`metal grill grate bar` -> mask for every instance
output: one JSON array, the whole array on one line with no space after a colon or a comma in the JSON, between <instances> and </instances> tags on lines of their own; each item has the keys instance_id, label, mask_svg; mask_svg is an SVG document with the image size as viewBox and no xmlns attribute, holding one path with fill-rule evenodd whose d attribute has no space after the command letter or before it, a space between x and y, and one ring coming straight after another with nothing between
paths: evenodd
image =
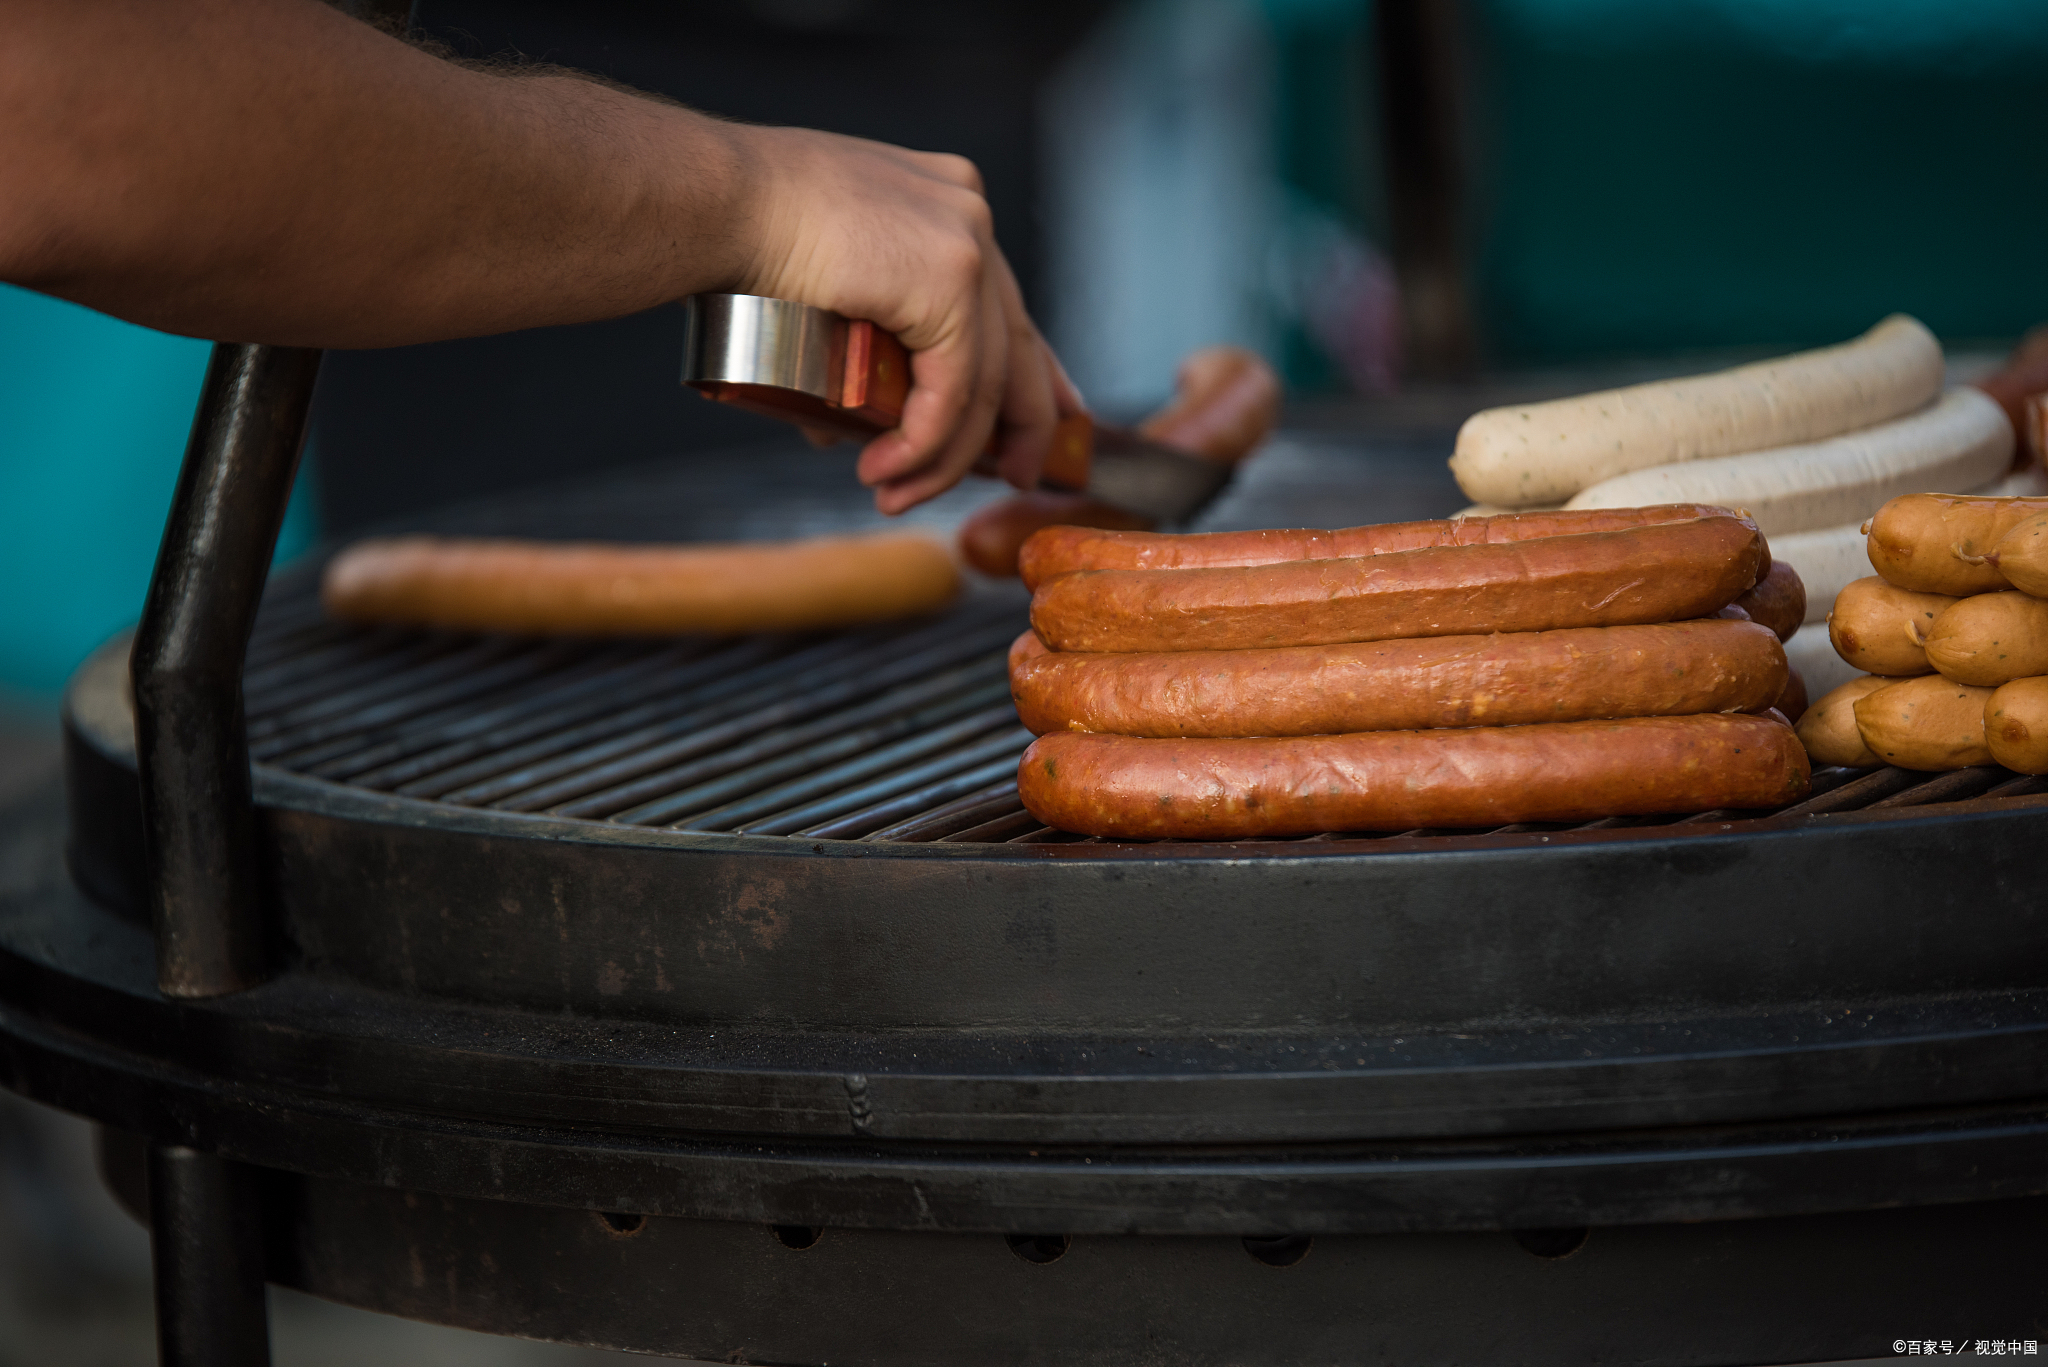
<instances>
[{"instance_id":1,"label":"metal grill grate bar","mask_svg":"<svg viewBox=\"0 0 2048 1367\"><path fill-rule=\"evenodd\" d=\"M624 824L659 825L673 823L819 765L844 758L1007 697L1007 679L988 677L1000 671L1000 662L983 661L926 682L896 690L861 706L836 712L807 724L770 731L749 744L658 773L620 789L559 808L557 815L605 816ZM649 792L664 795L622 811L616 803L638 801Z\"/></svg>"},{"instance_id":2,"label":"metal grill grate bar","mask_svg":"<svg viewBox=\"0 0 2048 1367\"><path fill-rule=\"evenodd\" d=\"M978 748L995 752L997 758L856 811L838 819L795 831L796 835L813 838L856 838L909 815L965 795L1015 782L1016 756L1029 741L1028 735L1024 740L1007 747L995 744Z\"/></svg>"},{"instance_id":3,"label":"metal grill grate bar","mask_svg":"<svg viewBox=\"0 0 2048 1367\"><path fill-rule=\"evenodd\" d=\"M895 794L928 778L940 776L999 751L1017 729L1013 709L1004 703L832 765L673 825L677 829L707 831L739 830L751 834L786 834ZM994 742L979 739L998 726L1006 729ZM1013 747L1020 752L1028 740Z\"/></svg>"},{"instance_id":4,"label":"metal grill grate bar","mask_svg":"<svg viewBox=\"0 0 2048 1367\"><path fill-rule=\"evenodd\" d=\"M423 670L412 688L382 691L382 697L362 689L357 699L342 698L299 720L292 730L269 737L263 747L265 758L278 757L300 769L355 752L368 740L386 735L411 720L459 699L471 705L503 690L544 676L573 661L579 652L562 645L536 645L517 652L477 651L442 659L431 671Z\"/></svg>"},{"instance_id":5,"label":"metal grill grate bar","mask_svg":"<svg viewBox=\"0 0 2048 1367\"><path fill-rule=\"evenodd\" d=\"M596 652L578 664L551 673L510 691L485 707L473 699L454 702L445 708L410 718L384 735L365 734L349 752L309 765L309 773L340 780L363 779L367 786L395 786L450 763L445 755L452 742L485 735L521 719L547 714L558 725L564 706L604 691L613 694L658 671L673 670L704 652L701 642L669 648L621 647ZM444 758L427 758L439 750Z\"/></svg>"},{"instance_id":6,"label":"metal grill grate bar","mask_svg":"<svg viewBox=\"0 0 2048 1367\"><path fill-rule=\"evenodd\" d=\"M760 677L717 690L720 695L745 695L605 744L558 758L543 767L555 770L549 779L490 802L503 810L542 811L677 764L764 729L796 720L937 668L942 668L987 648L987 631L945 641L882 663L868 664L864 654L846 652L813 662L811 668L795 668L793 658L749 672ZM819 671L829 666L832 682L821 682Z\"/></svg>"},{"instance_id":7,"label":"metal grill grate bar","mask_svg":"<svg viewBox=\"0 0 2048 1367\"><path fill-rule=\"evenodd\" d=\"M1074 843L1084 838L1046 827L1023 809L1015 783L1017 757L1030 741L1007 698L1006 648L1023 623L1016 601L976 603L939 619L821 635L651 641L553 641L353 627L325 620L312 593L300 589L266 604L246 677L253 754L263 763L409 797L599 821L767 838L960 843ZM1985 767L1940 774L1820 768L1807 799L1778 813L1722 810L1574 823L1518 823L1489 829L1332 832L1247 845L1422 840L1730 824L1766 815L1819 816L2048 793L2048 780Z\"/></svg>"},{"instance_id":8,"label":"metal grill grate bar","mask_svg":"<svg viewBox=\"0 0 2048 1367\"><path fill-rule=\"evenodd\" d=\"M627 680L619 695L580 696L565 708L523 712L479 733L452 737L390 769L395 791L407 796L438 798L500 775L517 766L564 751L690 705L699 686L722 677L732 669L750 667L787 645L781 639L762 637L739 642L648 675ZM382 770L356 777L360 786L378 786L386 780Z\"/></svg>"},{"instance_id":9,"label":"metal grill grate bar","mask_svg":"<svg viewBox=\"0 0 2048 1367\"><path fill-rule=\"evenodd\" d=\"M546 802L521 803L520 798L540 785L614 756L627 755L676 733L742 709L750 699L732 697L766 685L789 667L847 656L853 649L848 642L827 641L785 654L787 643L776 639L740 645L734 652L746 658L718 663L745 664L735 671L707 669L685 688L568 729L548 733L502 754L461 767L464 778L474 774L489 776L440 795L440 800L463 805L496 805L525 810L537 809ZM565 799L588 789L575 789L559 794Z\"/></svg>"}]
</instances>

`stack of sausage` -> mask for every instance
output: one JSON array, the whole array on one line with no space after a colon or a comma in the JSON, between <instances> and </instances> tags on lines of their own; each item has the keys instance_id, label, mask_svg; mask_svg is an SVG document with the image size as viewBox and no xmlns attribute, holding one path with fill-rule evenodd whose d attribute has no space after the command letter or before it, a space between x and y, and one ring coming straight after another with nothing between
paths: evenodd
<instances>
[{"instance_id":1,"label":"stack of sausage","mask_svg":"<svg viewBox=\"0 0 2048 1367\"><path fill-rule=\"evenodd\" d=\"M1851 582L1837 597L1827 620L1832 644L1845 662L1864 673L1825 695L1800 723L1799 734L1815 762L1863 767L1889 763L1906 769L1939 771L1993 763L2027 774L2048 773L2048 498L1977 498L1921 494L1892 499L1867 525L1867 556L1878 575Z\"/></svg>"},{"instance_id":2,"label":"stack of sausage","mask_svg":"<svg viewBox=\"0 0 2048 1367\"><path fill-rule=\"evenodd\" d=\"M1997 495L2048 494L2037 451L2029 451L2026 396L2048 388L2048 333L2029 338L2000 372L1976 385L1944 389L1945 360L1939 342L1917 321L1898 314L1848 343L1711 374L1477 414L1461 429L1452 466L1463 490L1482 505L1468 511L1557 506L1576 510L1690 500L1742 508L1771 539L1777 556L1796 567L1810 592L1811 626L1787 644L1792 663L1823 689L1848 673L1831 652L1820 619L1843 586L1864 572L1861 524L1893 496L1925 491Z\"/></svg>"},{"instance_id":3,"label":"stack of sausage","mask_svg":"<svg viewBox=\"0 0 2048 1367\"><path fill-rule=\"evenodd\" d=\"M1011 650L1012 689L1022 721L1040 736L1020 761L1019 790L1027 810L1058 829L1111 838L1243 839L1327 832L1448 828L1780 805L1802 797L1810 780L1805 754L1776 704L1802 709L1780 642L1804 619L1804 591L1749 518L1717 506L1678 506L1506 515L1316 531L1270 531L1179 536L1052 526L1025 543L1020 571L1033 592L1032 626Z\"/></svg>"}]
</instances>

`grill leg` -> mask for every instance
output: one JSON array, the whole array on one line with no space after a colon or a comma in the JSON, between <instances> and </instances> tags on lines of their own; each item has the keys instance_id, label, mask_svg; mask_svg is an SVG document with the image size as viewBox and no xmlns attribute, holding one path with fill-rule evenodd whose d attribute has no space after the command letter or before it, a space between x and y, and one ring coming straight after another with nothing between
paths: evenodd
<instances>
[{"instance_id":1,"label":"grill leg","mask_svg":"<svg viewBox=\"0 0 2048 1367\"><path fill-rule=\"evenodd\" d=\"M160 1367L270 1367L261 1218L257 1202L243 1169L217 1156L182 1147L161 1146L150 1149L150 1215Z\"/></svg>"}]
</instances>

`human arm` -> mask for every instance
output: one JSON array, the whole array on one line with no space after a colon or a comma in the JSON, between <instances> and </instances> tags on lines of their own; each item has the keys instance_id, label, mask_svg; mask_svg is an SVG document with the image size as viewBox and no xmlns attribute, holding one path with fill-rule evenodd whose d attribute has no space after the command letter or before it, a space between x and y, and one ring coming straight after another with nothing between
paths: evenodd
<instances>
[{"instance_id":1,"label":"human arm","mask_svg":"<svg viewBox=\"0 0 2048 1367\"><path fill-rule=\"evenodd\" d=\"M332 347L387 346L618 316L709 289L774 294L876 321L912 348L914 385L902 428L869 444L859 468L885 511L899 511L957 481L1001 419L1002 471L1019 484L1034 478L1057 414L1079 406L1024 310L969 162L829 134L733 124L566 73L485 71L439 59L308 0L0 0L0 277L158 328L221 339Z\"/></svg>"}]
</instances>

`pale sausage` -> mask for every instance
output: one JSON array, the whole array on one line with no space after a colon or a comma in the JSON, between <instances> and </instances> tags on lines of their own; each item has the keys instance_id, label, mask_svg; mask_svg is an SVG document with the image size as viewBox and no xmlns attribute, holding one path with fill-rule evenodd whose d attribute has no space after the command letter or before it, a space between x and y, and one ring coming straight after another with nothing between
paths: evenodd
<instances>
[{"instance_id":1,"label":"pale sausage","mask_svg":"<svg viewBox=\"0 0 2048 1367\"><path fill-rule=\"evenodd\" d=\"M1868 747L1886 763L1910 770L1945 771L1989 763L1991 758L1985 736L1985 707L1994 690L1962 685L1936 675L1902 681L1867 694L1853 704L1858 729Z\"/></svg>"},{"instance_id":2,"label":"pale sausage","mask_svg":"<svg viewBox=\"0 0 2048 1367\"><path fill-rule=\"evenodd\" d=\"M458 630L540 634L641 635L809 630L892 619L938 610L957 594L960 577L946 548L926 536L823 537L793 542L662 546L416 537L361 541L338 554L326 567L321 596L330 615L352 622L384 622Z\"/></svg>"},{"instance_id":3,"label":"pale sausage","mask_svg":"<svg viewBox=\"0 0 2048 1367\"><path fill-rule=\"evenodd\" d=\"M1868 747L1857 726L1854 707L1859 699L1899 681L1891 678L1863 675L1840 686L1813 703L1795 724L1796 732L1812 761L1817 764L1864 768L1879 767L1885 762Z\"/></svg>"},{"instance_id":4,"label":"pale sausage","mask_svg":"<svg viewBox=\"0 0 2048 1367\"><path fill-rule=\"evenodd\" d=\"M1934 670L1924 651L1926 636L1939 616L1959 600L1943 595L1912 592L1895 587L1874 575L1855 581L1843 589L1827 619L1828 633L1839 656L1857 669L1870 674L1901 677L1925 674Z\"/></svg>"}]
</instances>

